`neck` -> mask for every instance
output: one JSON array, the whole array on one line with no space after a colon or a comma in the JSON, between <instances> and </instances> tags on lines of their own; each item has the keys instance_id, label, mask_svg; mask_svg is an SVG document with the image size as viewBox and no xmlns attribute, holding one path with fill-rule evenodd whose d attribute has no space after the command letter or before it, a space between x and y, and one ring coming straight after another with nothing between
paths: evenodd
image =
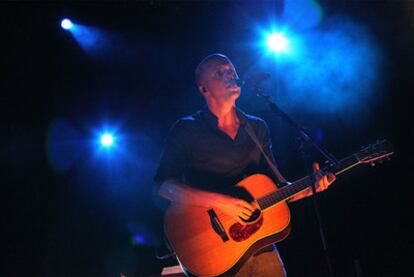
<instances>
[{"instance_id":1,"label":"neck","mask_svg":"<svg viewBox=\"0 0 414 277\"><path fill-rule=\"evenodd\" d=\"M217 104L219 103L215 102L209 101L211 102L207 102L208 107L211 112L218 118L218 124L220 125L222 124L229 125L238 121L237 115L235 109L235 103L233 102L228 102Z\"/></svg>"}]
</instances>

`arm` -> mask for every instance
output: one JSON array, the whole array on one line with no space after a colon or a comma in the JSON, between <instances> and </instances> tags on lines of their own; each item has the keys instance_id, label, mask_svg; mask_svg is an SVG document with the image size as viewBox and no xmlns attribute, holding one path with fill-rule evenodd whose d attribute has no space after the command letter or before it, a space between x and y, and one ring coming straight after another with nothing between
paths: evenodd
<instances>
[{"instance_id":1,"label":"arm","mask_svg":"<svg viewBox=\"0 0 414 277\"><path fill-rule=\"evenodd\" d=\"M232 217L238 222L243 223L240 218L247 220L252 214L255 209L255 207L243 200L217 193L200 190L187 185L174 178L168 178L162 183L158 193L161 196L173 202L179 203L184 205L199 206L208 208L209 207L213 207L217 208L226 214Z\"/></svg>"}]
</instances>

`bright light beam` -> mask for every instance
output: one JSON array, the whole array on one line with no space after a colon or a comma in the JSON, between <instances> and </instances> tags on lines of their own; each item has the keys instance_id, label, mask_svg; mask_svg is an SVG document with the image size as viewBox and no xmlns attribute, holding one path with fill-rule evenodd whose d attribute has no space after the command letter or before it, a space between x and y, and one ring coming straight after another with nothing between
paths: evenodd
<instances>
[{"instance_id":1,"label":"bright light beam","mask_svg":"<svg viewBox=\"0 0 414 277\"><path fill-rule=\"evenodd\" d=\"M288 41L286 37L281 33L272 33L267 36L267 44L270 50L278 54L280 53L287 52L288 52Z\"/></svg>"},{"instance_id":2,"label":"bright light beam","mask_svg":"<svg viewBox=\"0 0 414 277\"><path fill-rule=\"evenodd\" d=\"M73 22L72 24L71 20L65 18L65 20L64 18L61 22L61 27L66 30L70 30L73 26Z\"/></svg>"},{"instance_id":3,"label":"bright light beam","mask_svg":"<svg viewBox=\"0 0 414 277\"><path fill-rule=\"evenodd\" d=\"M112 135L110 134L103 134L101 137L101 141L100 139L101 144L105 147L109 147L113 145L114 141L114 139Z\"/></svg>"}]
</instances>

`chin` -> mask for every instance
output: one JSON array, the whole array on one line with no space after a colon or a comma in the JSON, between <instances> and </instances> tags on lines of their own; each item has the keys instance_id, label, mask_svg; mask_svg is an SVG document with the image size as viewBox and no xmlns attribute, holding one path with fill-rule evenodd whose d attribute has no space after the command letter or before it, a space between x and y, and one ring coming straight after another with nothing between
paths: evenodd
<instances>
[{"instance_id":1,"label":"chin","mask_svg":"<svg viewBox=\"0 0 414 277\"><path fill-rule=\"evenodd\" d=\"M240 91L238 92L234 92L228 96L228 99L231 99L233 101L237 100L240 96Z\"/></svg>"},{"instance_id":2,"label":"chin","mask_svg":"<svg viewBox=\"0 0 414 277\"><path fill-rule=\"evenodd\" d=\"M235 100L240 97L241 92L240 88L234 88L226 90L223 94L224 98L228 100Z\"/></svg>"}]
</instances>

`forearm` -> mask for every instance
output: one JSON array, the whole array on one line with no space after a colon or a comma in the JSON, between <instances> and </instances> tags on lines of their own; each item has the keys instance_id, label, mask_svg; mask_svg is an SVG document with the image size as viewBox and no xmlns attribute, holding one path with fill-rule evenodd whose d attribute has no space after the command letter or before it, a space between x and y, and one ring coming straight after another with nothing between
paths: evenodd
<instances>
[{"instance_id":1,"label":"forearm","mask_svg":"<svg viewBox=\"0 0 414 277\"><path fill-rule=\"evenodd\" d=\"M216 193L205 191L198 189L194 188L183 183L176 179L171 178L164 181L161 186L158 193L161 197L165 198L173 202L177 202L182 204L189 205L209 207L213 206L218 199L222 196Z\"/></svg>"}]
</instances>

